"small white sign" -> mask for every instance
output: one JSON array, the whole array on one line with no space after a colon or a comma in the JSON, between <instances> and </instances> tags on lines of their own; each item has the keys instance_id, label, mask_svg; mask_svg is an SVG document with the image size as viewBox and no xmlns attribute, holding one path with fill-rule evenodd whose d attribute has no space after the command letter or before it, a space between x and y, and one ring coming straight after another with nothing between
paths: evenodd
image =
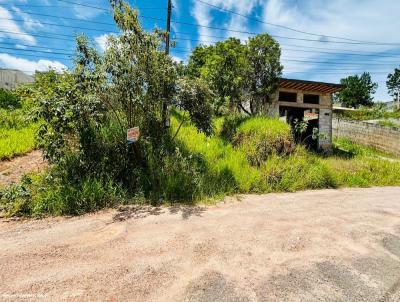
<instances>
[{"instance_id":1,"label":"small white sign","mask_svg":"<svg viewBox=\"0 0 400 302\"><path fill-rule=\"evenodd\" d=\"M139 127L135 127L133 128L127 129L127 141L130 143L134 143L138 141L140 135L140 131Z\"/></svg>"}]
</instances>

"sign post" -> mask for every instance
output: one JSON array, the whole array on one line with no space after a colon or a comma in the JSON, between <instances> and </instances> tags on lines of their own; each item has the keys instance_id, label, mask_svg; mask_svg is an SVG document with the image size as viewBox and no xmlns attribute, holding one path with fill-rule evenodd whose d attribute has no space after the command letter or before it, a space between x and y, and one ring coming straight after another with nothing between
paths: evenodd
<instances>
[{"instance_id":1,"label":"sign post","mask_svg":"<svg viewBox=\"0 0 400 302\"><path fill-rule=\"evenodd\" d=\"M133 128L127 129L127 140L128 144L136 143L138 140L140 135L140 131L139 127L135 127Z\"/></svg>"}]
</instances>

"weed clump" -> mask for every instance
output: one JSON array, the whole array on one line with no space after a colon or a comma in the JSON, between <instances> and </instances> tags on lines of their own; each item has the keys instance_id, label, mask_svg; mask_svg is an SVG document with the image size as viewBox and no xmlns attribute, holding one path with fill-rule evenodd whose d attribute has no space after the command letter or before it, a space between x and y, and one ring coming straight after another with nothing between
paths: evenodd
<instances>
[{"instance_id":1,"label":"weed clump","mask_svg":"<svg viewBox=\"0 0 400 302\"><path fill-rule=\"evenodd\" d=\"M277 155L278 156L291 154L294 150L294 143L289 125L276 119L271 119L263 117L258 117L249 119L240 124L233 139L233 144L244 152L250 164L254 166L261 166L263 162L273 155Z\"/></svg>"}]
</instances>

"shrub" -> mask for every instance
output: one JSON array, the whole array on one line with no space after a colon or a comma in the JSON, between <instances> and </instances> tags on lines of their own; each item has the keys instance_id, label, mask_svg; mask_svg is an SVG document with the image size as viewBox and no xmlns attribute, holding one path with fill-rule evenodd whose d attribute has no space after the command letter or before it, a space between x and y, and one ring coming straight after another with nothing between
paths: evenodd
<instances>
[{"instance_id":1,"label":"shrub","mask_svg":"<svg viewBox=\"0 0 400 302\"><path fill-rule=\"evenodd\" d=\"M43 174L24 176L20 184L13 184L0 191L0 211L4 212L9 216L32 216L55 215L75 215L97 210L102 208L111 206L118 202L122 201L124 197L123 191L111 181L106 181L90 178L86 178L78 184L72 183L61 183L59 178L54 177L51 173L43 173Z\"/></svg>"},{"instance_id":2,"label":"shrub","mask_svg":"<svg viewBox=\"0 0 400 302\"><path fill-rule=\"evenodd\" d=\"M237 147L245 152L248 160L252 165L259 166L272 155L286 155L291 153L294 148L294 144L290 128L290 126L285 123L275 119L271 119L263 117L257 117L244 121L238 128L233 143Z\"/></svg>"},{"instance_id":3,"label":"shrub","mask_svg":"<svg viewBox=\"0 0 400 302\"><path fill-rule=\"evenodd\" d=\"M9 109L20 108L21 106L20 100L17 95L10 91L2 88L0 88L0 108L7 109Z\"/></svg>"}]
</instances>

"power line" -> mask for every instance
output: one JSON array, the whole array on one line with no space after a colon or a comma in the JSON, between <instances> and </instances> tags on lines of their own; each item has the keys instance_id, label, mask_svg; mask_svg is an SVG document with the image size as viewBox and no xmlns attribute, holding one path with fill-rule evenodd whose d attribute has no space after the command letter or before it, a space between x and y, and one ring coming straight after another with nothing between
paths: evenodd
<instances>
[{"instance_id":1,"label":"power line","mask_svg":"<svg viewBox=\"0 0 400 302\"><path fill-rule=\"evenodd\" d=\"M293 62L307 63L320 64L339 65L356 65L356 66L361 64L363 63L358 63L340 62L332 62L314 61L305 60L291 59L285 59L286 61ZM396 65L392 63L384 64L381 63L377 64L368 63L368 66L389 66Z\"/></svg>"},{"instance_id":2,"label":"power line","mask_svg":"<svg viewBox=\"0 0 400 302\"><path fill-rule=\"evenodd\" d=\"M109 32L114 33L119 33L115 31L109 31L105 29L90 28L58 24L54 23L29 20L28 21L16 19L8 18L0 18L0 19L4 19L11 20L18 22L25 22L43 24L47 25L63 27L84 30L88 30L100 32L105 33ZM85 20L75 18L67 17L56 16L47 14L36 13L23 11L24 13L43 16L68 20L79 21L96 24L100 24L110 26L116 25L112 23L93 21ZM191 39L179 37L175 37L176 40L182 40L199 42L206 43L216 43L220 41L210 41L195 39ZM273 36L273 37L285 39L299 40L304 41L321 42L323 41L316 40L304 39L289 37L277 36ZM224 39L227 37L202 35L200 36L211 37L220 39ZM191 33L188 33L175 31L175 33L186 35L191 35ZM366 44L372 46L380 46L377 44ZM298 46L301 47L306 47L308 46ZM145 17L144 15L140 17ZM158 20L162 20L157 18L156 18ZM335 41L330 41L333 43ZM252 33L255 34L257 33ZM358 44L360 43L355 43Z\"/></svg>"},{"instance_id":3,"label":"power line","mask_svg":"<svg viewBox=\"0 0 400 302\"><path fill-rule=\"evenodd\" d=\"M240 16L248 19L254 21L272 26L273 26L281 28L291 31L308 35L320 37L325 37L344 40L349 41L355 42L370 43L378 43L380 42L375 42L358 40L342 37L329 35L325 35L308 32L300 30L286 26L269 22L264 21L260 19L256 18L230 10L226 9L223 8L201 0L195 0L198 2L208 6L213 7L221 11Z\"/></svg>"},{"instance_id":4,"label":"power line","mask_svg":"<svg viewBox=\"0 0 400 302\"><path fill-rule=\"evenodd\" d=\"M9 47L6 47L0 46L0 49L6 49L19 51L26 52L43 53L51 54L62 55L66 55L71 56L74 54L72 53L63 53L59 52L43 51L31 49L21 49Z\"/></svg>"},{"instance_id":5,"label":"power line","mask_svg":"<svg viewBox=\"0 0 400 302\"><path fill-rule=\"evenodd\" d=\"M392 43L370 42L358 42L332 41L320 40L300 38L289 37L274 35L275 36L270 36L283 39L287 39L303 41L307 41L323 43L349 44L356 45L373 45L400 46L400 43ZM171 20L171 23L186 25L205 28L218 30L237 33L253 35L257 35L262 33L258 33L233 29L222 28L220 27L209 26L198 24L183 21L179 21ZM89 5L70 1L64 0L56 0L58 1L76 5L110 11L110 10ZM142 16L140 17L159 21L166 22L166 19L158 18L147 16ZM210 42L213 43L215 42Z\"/></svg>"},{"instance_id":6,"label":"power line","mask_svg":"<svg viewBox=\"0 0 400 302\"><path fill-rule=\"evenodd\" d=\"M270 35L271 37L279 39L284 39L300 41L313 42L323 43L344 44L358 45L371 46L400 46L400 43L373 43L375 44L369 43L352 42L336 41L329 41L310 39L289 37L277 35ZM179 40L183 40L204 43L216 43L220 41L211 41L195 39L191 39L179 37L175 37L175 39ZM252 35L257 35L261 33L248 32L244 32L233 30L228 30L238 33L242 33ZM226 37L220 37L214 36L215 38L226 39ZM180 34L185 34L181 32ZM175 33L179 33L177 32L175 31ZM175 21L170 21L173 22ZM216 29L218 28L213 28Z\"/></svg>"},{"instance_id":7,"label":"power line","mask_svg":"<svg viewBox=\"0 0 400 302\"><path fill-rule=\"evenodd\" d=\"M36 8L34 7L49 8L71 8L71 6L67 6L51 5L40 5L22 4L12 4L12 6L17 7L31 7ZM165 7L135 7L135 9L144 10L164 10L167 8ZM97 9L103 10L108 11L110 10L107 10L109 9L97 7L99 8L94 8ZM90 7L93 8L95 7Z\"/></svg>"},{"instance_id":8,"label":"power line","mask_svg":"<svg viewBox=\"0 0 400 302\"><path fill-rule=\"evenodd\" d=\"M23 56L34 57L44 59L42 58L54 59L63 60L67 60L67 58L63 57L47 57L47 56L45 57L41 55L27 54L23 54ZM15 57L16 53L15 52L5 51L1 51L0 54L5 54L14 55Z\"/></svg>"},{"instance_id":9,"label":"power line","mask_svg":"<svg viewBox=\"0 0 400 302\"><path fill-rule=\"evenodd\" d=\"M16 46L17 49L19 48L17 46L19 46L27 48L34 48L45 49L50 50L50 48L49 47L39 46L30 45L17 43L2 42L1 40L0 44L11 45ZM57 48L51 47L51 50L70 51L74 51L74 49Z\"/></svg>"},{"instance_id":10,"label":"power line","mask_svg":"<svg viewBox=\"0 0 400 302\"><path fill-rule=\"evenodd\" d=\"M39 37L43 38L61 40L65 41L74 42L70 39L59 38L64 36L69 37L75 38L77 37L72 35L56 34L50 33L44 32L46 33L33 34L29 34L25 33L8 31L0 30L0 33L5 33L9 34L26 36ZM52 37L45 34L50 34L55 36L53 37Z\"/></svg>"},{"instance_id":11,"label":"power line","mask_svg":"<svg viewBox=\"0 0 400 302\"><path fill-rule=\"evenodd\" d=\"M396 58L400 57L400 53L398 54L386 54L388 55L382 54L372 54L374 53L367 54L347 53L339 52L335 52L317 51L307 50L297 49L281 48L281 50L286 51L301 52L310 53L314 53L319 54L317 53L334 55L353 56L369 57L376 58ZM175 47L174 50L175 52L189 54L194 50L185 49L187 50L180 50L180 48ZM297 46L300 47L302 46Z\"/></svg>"},{"instance_id":12,"label":"power line","mask_svg":"<svg viewBox=\"0 0 400 302\"><path fill-rule=\"evenodd\" d=\"M281 47L282 50L290 50L286 48L284 48L281 46L287 47L291 47L300 48L300 50L294 50L297 51L305 52L304 48L307 49L314 49L328 51L326 50L339 51L343 51L347 53L338 53L336 54L351 55L356 55L369 56L373 55L373 56L377 55L384 57L395 57L400 56L400 53L395 53L389 52L382 53L382 51L376 51L374 52L376 53L371 53L371 51L367 51L348 49L336 48L316 47L304 45L300 45L286 44L279 43ZM181 47L177 46L173 49L182 49L186 50L190 52L194 50L186 47ZM225 37L220 37L205 35L200 35L198 36L207 37L223 38ZM187 33L179 32L175 31L175 33L186 34L191 34ZM213 42L213 43L217 43L221 41L215 41L217 42ZM306 52L310 52L312 51L308 51Z\"/></svg>"},{"instance_id":13,"label":"power line","mask_svg":"<svg viewBox=\"0 0 400 302\"><path fill-rule=\"evenodd\" d=\"M104 29L89 28L76 26L74 26L61 24L46 22L31 20L16 19L10 18L6 18L0 17L0 20L11 20L16 22L33 23L45 25L56 26L60 27L76 29L83 30L97 31L98 32L105 33L108 31ZM117 32L111 32L114 33L119 33Z\"/></svg>"},{"instance_id":14,"label":"power line","mask_svg":"<svg viewBox=\"0 0 400 302\"><path fill-rule=\"evenodd\" d=\"M107 9L107 8L100 7L86 4L79 3L71 1L63 0L57 0L55 1L62 2L75 5L81 6L94 9L106 11L111 11L111 8Z\"/></svg>"}]
</instances>

